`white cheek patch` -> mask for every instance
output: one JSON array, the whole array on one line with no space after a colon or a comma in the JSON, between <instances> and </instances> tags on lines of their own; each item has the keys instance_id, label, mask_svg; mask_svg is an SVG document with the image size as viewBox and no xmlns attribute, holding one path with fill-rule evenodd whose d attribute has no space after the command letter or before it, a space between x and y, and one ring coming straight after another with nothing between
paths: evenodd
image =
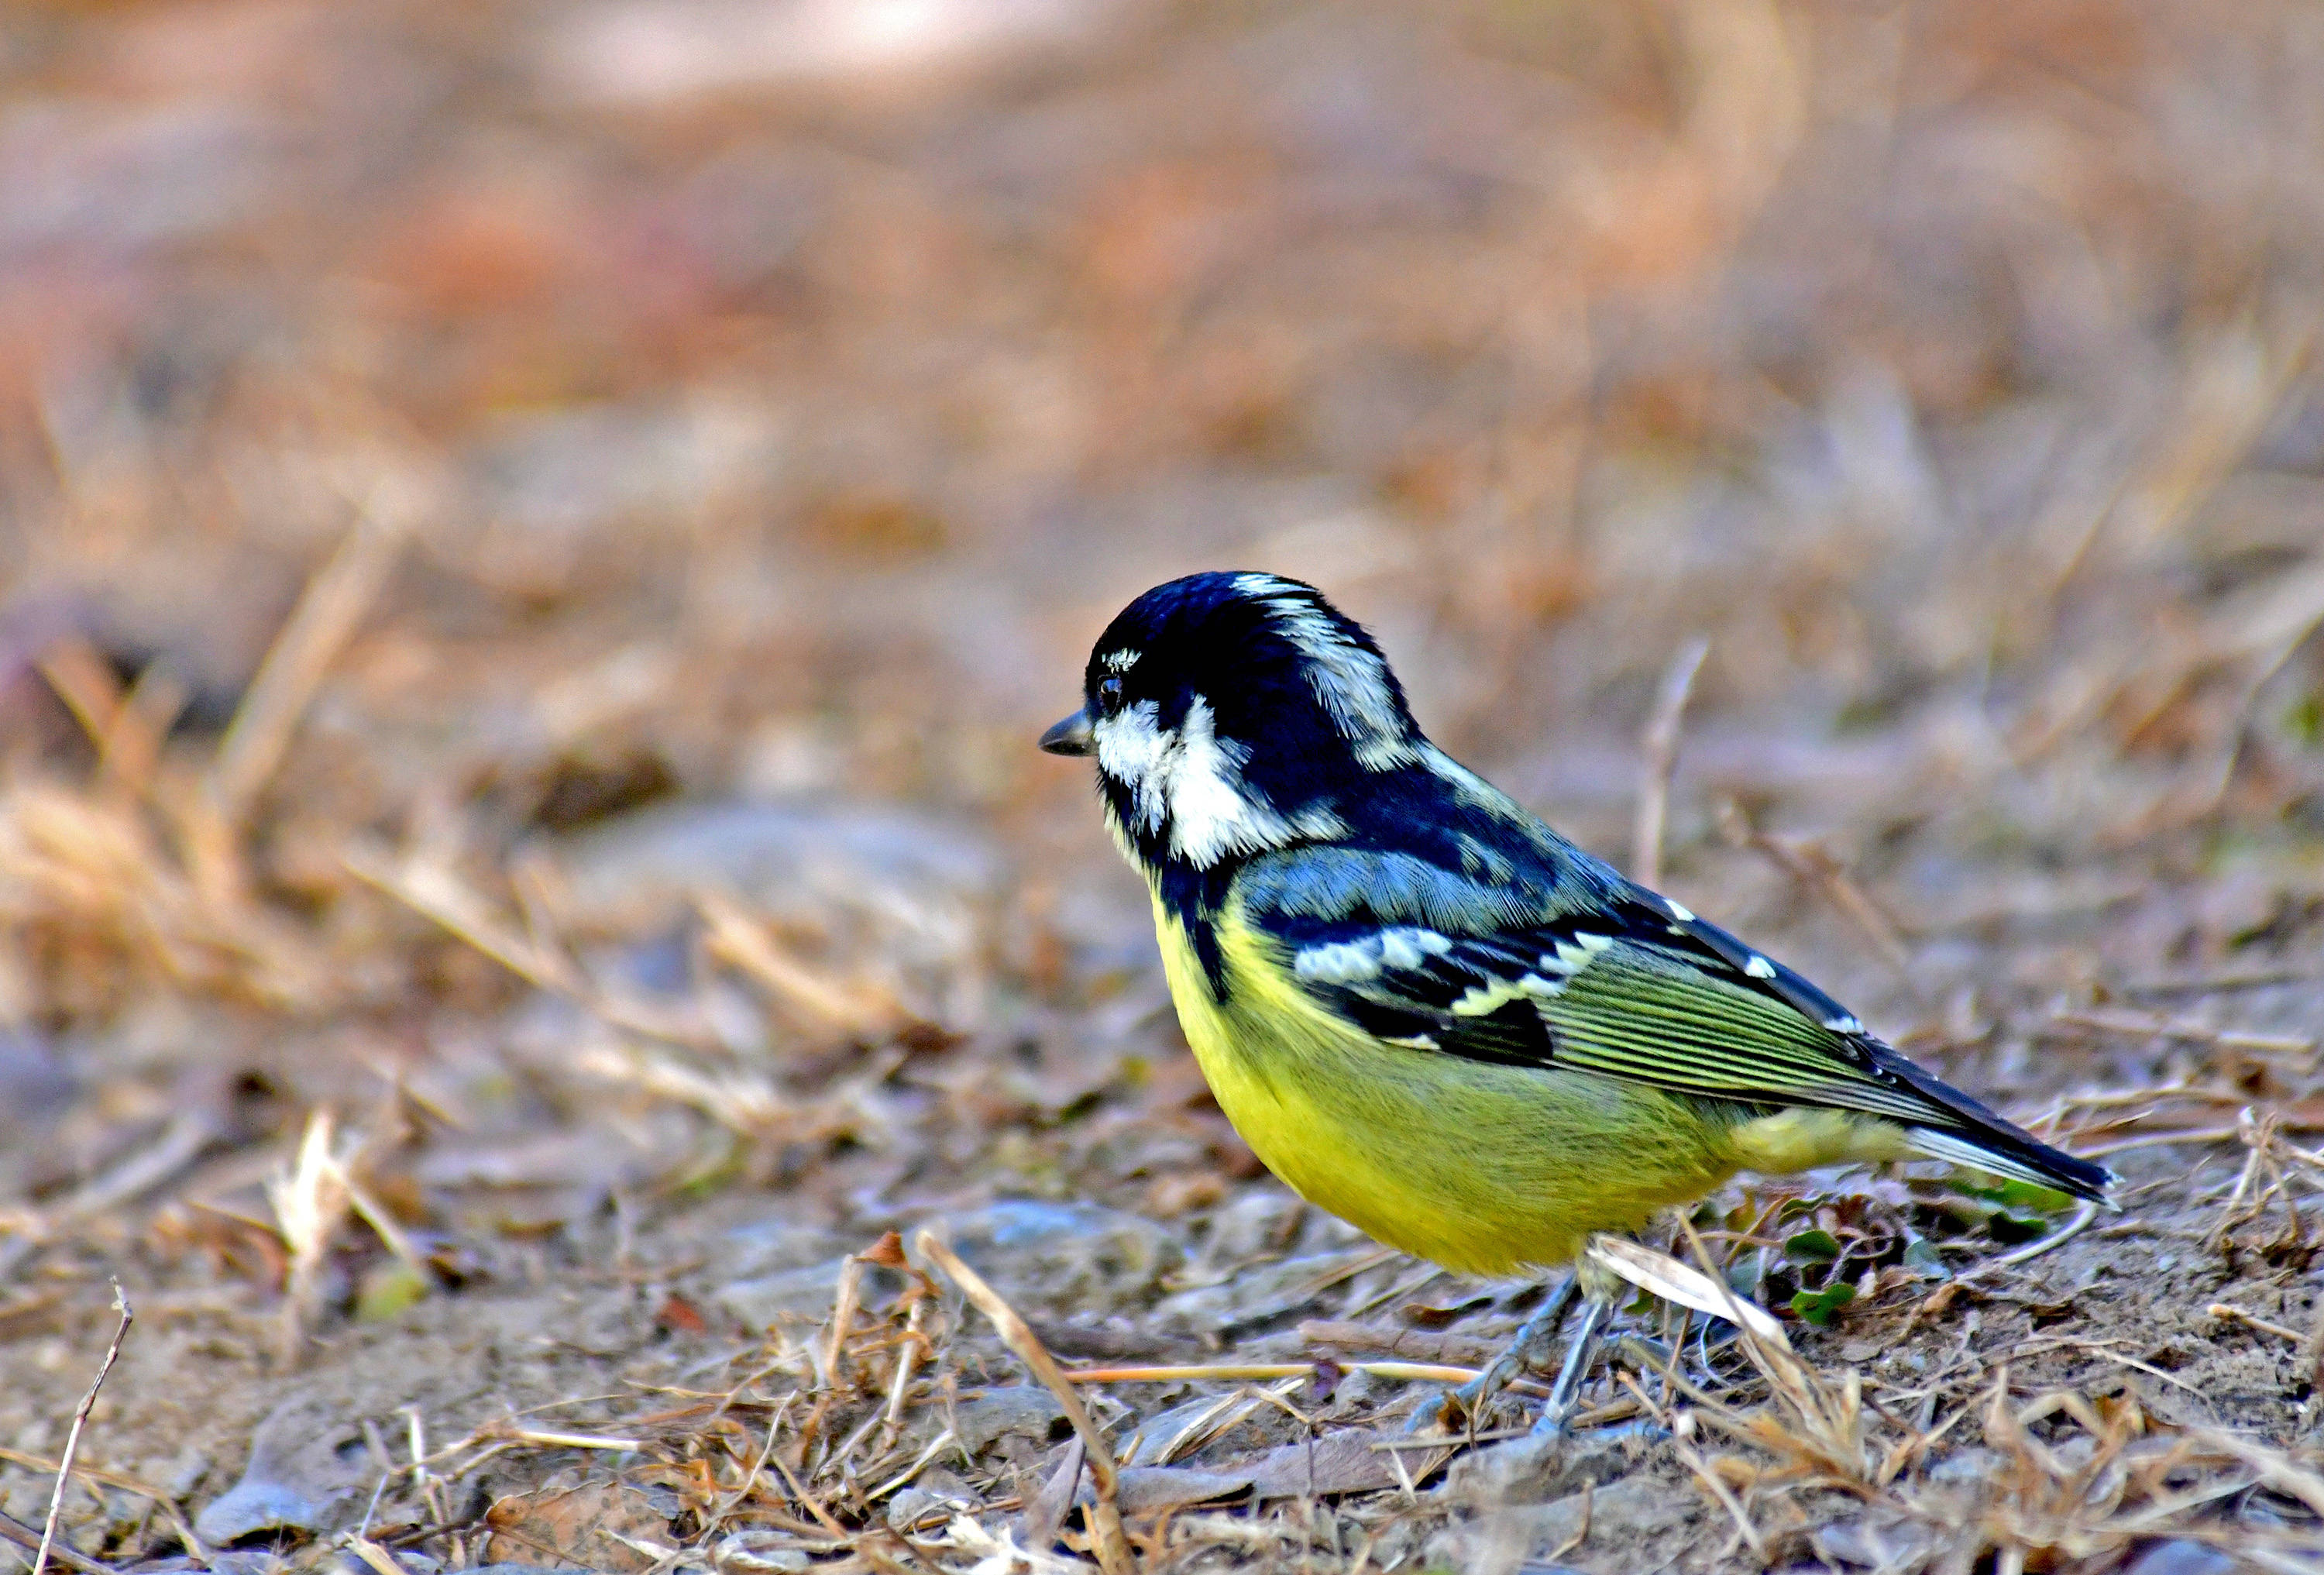
<instances>
[{"instance_id":1,"label":"white cheek patch","mask_svg":"<svg viewBox=\"0 0 2324 1575\"><path fill-rule=\"evenodd\" d=\"M1288 828L1279 815L1242 781L1241 768L1250 755L1246 746L1216 737L1211 708L1200 695L1192 698L1178 736L1179 747L1167 784L1173 852L1205 868L1231 848L1248 850L1279 844Z\"/></svg>"},{"instance_id":2,"label":"white cheek patch","mask_svg":"<svg viewBox=\"0 0 2324 1575\"><path fill-rule=\"evenodd\" d=\"M1171 853L1204 869L1231 854L1250 853L1286 845L1299 837L1326 837L1344 833L1345 825L1327 811L1309 810L1286 818L1242 779L1241 769L1250 752L1245 745L1216 736L1213 712L1204 697L1194 696L1179 730L1167 732L1158 726L1158 705L1145 700L1094 725L1100 768L1131 792L1136 829L1150 834L1167 827Z\"/></svg>"},{"instance_id":3,"label":"white cheek patch","mask_svg":"<svg viewBox=\"0 0 2324 1575\"><path fill-rule=\"evenodd\" d=\"M1300 837L1328 837L1345 834L1345 824L1326 810L1310 809L1287 819L1242 778L1241 769L1250 754L1247 745L1216 737L1211 707L1203 696L1193 696L1177 737L1178 747L1164 775L1172 853L1204 869L1231 854L1247 854L1286 845Z\"/></svg>"},{"instance_id":4,"label":"white cheek patch","mask_svg":"<svg viewBox=\"0 0 2324 1575\"><path fill-rule=\"evenodd\" d=\"M1100 768L1108 777L1131 789L1138 830L1157 830L1167 811L1158 782L1165 762L1176 743L1175 735L1166 733L1158 727L1158 705L1152 701L1142 701L1095 723L1093 730Z\"/></svg>"}]
</instances>

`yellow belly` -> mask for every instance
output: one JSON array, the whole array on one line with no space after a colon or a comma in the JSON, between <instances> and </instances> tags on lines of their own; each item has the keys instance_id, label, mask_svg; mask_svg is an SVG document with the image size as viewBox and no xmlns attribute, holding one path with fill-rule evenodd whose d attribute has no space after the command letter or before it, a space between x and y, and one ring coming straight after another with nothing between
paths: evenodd
<instances>
[{"instance_id":1,"label":"yellow belly","mask_svg":"<svg viewBox=\"0 0 2324 1575\"><path fill-rule=\"evenodd\" d=\"M1216 1001L1178 923L1157 903L1157 926L1170 986L1187 1039L1222 1109L1264 1164L1301 1195L1385 1243L1464 1272L1494 1274L1569 1260L1591 1231L1636 1230L1661 1208L1702 1197L1744 1164L1732 1121L1683 1098L1591 1073L1477 1062L1424 1049L1383 1045L1321 1010L1265 948L1271 944L1235 920L1222 920L1219 935L1231 983L1226 1003Z\"/></svg>"}]
</instances>

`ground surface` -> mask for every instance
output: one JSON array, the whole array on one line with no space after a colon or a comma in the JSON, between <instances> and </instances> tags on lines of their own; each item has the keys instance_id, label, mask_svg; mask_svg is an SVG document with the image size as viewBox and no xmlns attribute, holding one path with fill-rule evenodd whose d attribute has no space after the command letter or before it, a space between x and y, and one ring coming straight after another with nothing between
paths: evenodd
<instances>
[{"instance_id":1,"label":"ground surface","mask_svg":"<svg viewBox=\"0 0 2324 1575\"><path fill-rule=\"evenodd\" d=\"M944 1267L881 1239L933 1230L1070 1366L1195 1369L1083 1385L1148 1568L2192 1571L2313 1569L2324 1545L2316 1222L2324 1165L2324 381L2310 367L2324 303L2324 30L2297 4L1008 5L218 3L15 6L0 22L0 1510L35 1526L124 1285L137 1315L82 1436L61 1534L110 1566L880 1570L1052 1569L1092 1555L1069 1422ZM1160 577L1226 565L1311 577L1377 629L1436 738L1597 851L1630 864L1657 688L1703 638L1662 826L1663 885L1805 970L1932 1068L2126 1176L2126 1210L2092 1219L1923 1173L1738 1186L1689 1221L1798 1351L1690 1341L1675 1375L1631 1345L1568 1446L1495 1440L1526 1414L1514 1400L1449 1447L1403 1448L1433 1387L1355 1363L1477 1364L1530 1302L1375 1249L1269 1182L1209 1104L1169 1019L1139 889L1106 847L1078 768L1033 752L1106 616Z\"/></svg>"}]
</instances>

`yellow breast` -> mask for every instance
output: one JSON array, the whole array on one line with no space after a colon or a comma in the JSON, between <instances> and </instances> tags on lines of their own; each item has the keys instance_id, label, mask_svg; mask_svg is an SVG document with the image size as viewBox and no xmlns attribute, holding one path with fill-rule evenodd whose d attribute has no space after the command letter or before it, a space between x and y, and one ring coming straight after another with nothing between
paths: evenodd
<instances>
[{"instance_id":1,"label":"yellow breast","mask_svg":"<svg viewBox=\"0 0 2324 1575\"><path fill-rule=\"evenodd\" d=\"M1322 1009L1297 982L1272 942L1229 913L1217 925L1228 984L1222 999L1213 990L1181 926L1157 901L1156 921L1171 990L1186 1037L1222 1110L1265 1165L1303 1196L1381 1241L1461 1271L1494 1274L1569 1260L1591 1231L1637 1229L1661 1207L1702 1196L1738 1168L1728 1122L1673 1095L1585 1073L1471 1061L1445 1053L1385 1044Z\"/></svg>"}]
</instances>

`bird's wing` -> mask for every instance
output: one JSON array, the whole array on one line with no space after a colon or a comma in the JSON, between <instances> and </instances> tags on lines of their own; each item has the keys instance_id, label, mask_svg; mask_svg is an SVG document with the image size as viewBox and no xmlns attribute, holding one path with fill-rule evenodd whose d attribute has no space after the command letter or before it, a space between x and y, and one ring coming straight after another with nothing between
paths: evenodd
<instances>
[{"instance_id":1,"label":"bird's wing","mask_svg":"<svg viewBox=\"0 0 2324 1575\"><path fill-rule=\"evenodd\" d=\"M1549 918L1462 923L1452 904L1397 902L1395 880L1370 883L1367 900L1335 916L1260 890L1245 909L1250 921L1283 945L1291 969L1322 1002L1383 1039L1425 1051L1492 1062L1586 1070L1684 1094L1753 1105L1807 1105L1864 1112L1920 1129L1957 1136L2015 1170L2029 1164L2057 1184L2093 1196L2106 1173L2044 1147L1969 1097L1940 1082L1868 1034L1851 1014L1803 977L1649 890L1613 877L1569 911Z\"/></svg>"}]
</instances>

